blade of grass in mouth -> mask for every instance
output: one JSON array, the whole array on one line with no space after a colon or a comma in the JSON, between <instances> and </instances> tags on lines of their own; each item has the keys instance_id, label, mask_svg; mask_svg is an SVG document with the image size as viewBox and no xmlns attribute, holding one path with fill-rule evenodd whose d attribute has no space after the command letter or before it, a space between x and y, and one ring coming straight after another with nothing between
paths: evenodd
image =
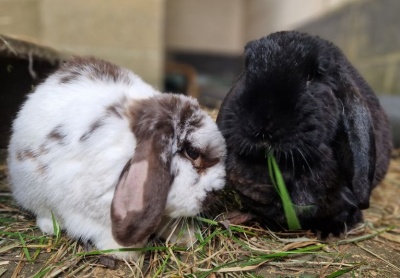
<instances>
[{"instance_id":1,"label":"blade of grass in mouth","mask_svg":"<svg viewBox=\"0 0 400 278\"><path fill-rule=\"evenodd\" d=\"M289 230L301 229L300 223L297 217L295 209L288 192L278 165L275 158L272 154L268 154L268 167L269 173L271 180L279 195L281 199Z\"/></svg>"}]
</instances>

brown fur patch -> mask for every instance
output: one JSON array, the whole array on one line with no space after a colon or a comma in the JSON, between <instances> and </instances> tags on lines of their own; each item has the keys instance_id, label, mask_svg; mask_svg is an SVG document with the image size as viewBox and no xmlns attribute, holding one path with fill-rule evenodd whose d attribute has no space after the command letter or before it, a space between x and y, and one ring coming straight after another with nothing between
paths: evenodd
<instances>
[{"instance_id":1,"label":"brown fur patch","mask_svg":"<svg viewBox=\"0 0 400 278\"><path fill-rule=\"evenodd\" d=\"M50 150L47 144L48 143L42 143L39 148L35 150L29 149L21 150L17 151L16 156L19 161L22 161L28 159L32 159L34 160L38 158L38 157L49 153ZM55 139L52 136L48 137L48 141L51 138ZM57 140L59 139L58 137Z\"/></svg>"},{"instance_id":2,"label":"brown fur patch","mask_svg":"<svg viewBox=\"0 0 400 278\"><path fill-rule=\"evenodd\" d=\"M198 173L201 174L205 172L205 170L219 163L220 159L221 158L215 157L216 158L204 156L202 158L202 162L198 168L197 169Z\"/></svg>"},{"instance_id":3,"label":"brown fur patch","mask_svg":"<svg viewBox=\"0 0 400 278\"><path fill-rule=\"evenodd\" d=\"M121 104L113 104L115 105L111 105L106 108L106 114L112 116L114 116L121 119L123 118L123 108Z\"/></svg>"},{"instance_id":4,"label":"brown fur patch","mask_svg":"<svg viewBox=\"0 0 400 278\"><path fill-rule=\"evenodd\" d=\"M73 81L79 77L82 76L82 73L78 71L71 70L64 73L64 74L60 79L59 83L61 84L65 84L69 83Z\"/></svg>"},{"instance_id":5,"label":"brown fur patch","mask_svg":"<svg viewBox=\"0 0 400 278\"><path fill-rule=\"evenodd\" d=\"M27 150L21 150L17 151L16 156L19 161L23 161L29 159L37 159L35 158L39 155L37 153L29 149L25 149Z\"/></svg>"},{"instance_id":6,"label":"brown fur patch","mask_svg":"<svg viewBox=\"0 0 400 278\"><path fill-rule=\"evenodd\" d=\"M85 141L90 138L90 137L97 129L103 125L104 125L104 123L103 119L98 119L100 120L97 120L90 125L89 130L84 133L80 138L80 141Z\"/></svg>"},{"instance_id":7,"label":"brown fur patch","mask_svg":"<svg viewBox=\"0 0 400 278\"><path fill-rule=\"evenodd\" d=\"M42 175L46 173L48 167L46 165L40 164L39 164L37 168L37 172Z\"/></svg>"},{"instance_id":8,"label":"brown fur patch","mask_svg":"<svg viewBox=\"0 0 400 278\"><path fill-rule=\"evenodd\" d=\"M199 109L198 105L197 107L192 105L188 102L183 105L181 111L180 116L180 124L185 125L189 125L189 128L192 129L194 128L195 130L201 128L203 125L202 121L203 119L202 115L197 116L196 113Z\"/></svg>"},{"instance_id":9,"label":"brown fur patch","mask_svg":"<svg viewBox=\"0 0 400 278\"><path fill-rule=\"evenodd\" d=\"M62 126L58 125L47 135L47 139L54 141L58 141L61 144L63 144L63 141L66 136L66 134L62 132Z\"/></svg>"},{"instance_id":10,"label":"brown fur patch","mask_svg":"<svg viewBox=\"0 0 400 278\"><path fill-rule=\"evenodd\" d=\"M36 152L35 151L28 149L24 150L18 150L16 154L17 160L21 161L30 160L34 161L36 164L36 171L41 175L45 174L45 171L46 173L48 167L40 162L39 157L42 153L39 153L42 151Z\"/></svg>"},{"instance_id":11,"label":"brown fur patch","mask_svg":"<svg viewBox=\"0 0 400 278\"><path fill-rule=\"evenodd\" d=\"M46 143L44 143L39 147L38 152L38 156L44 155L49 153L50 149Z\"/></svg>"},{"instance_id":12,"label":"brown fur patch","mask_svg":"<svg viewBox=\"0 0 400 278\"><path fill-rule=\"evenodd\" d=\"M215 165L220 162L221 158L219 157L215 157L215 153L216 154L220 153L215 149L214 149L210 146L208 146L206 150L204 152L204 162L203 164L205 168L209 168ZM217 147L218 146L214 147L217 148Z\"/></svg>"},{"instance_id":13,"label":"brown fur patch","mask_svg":"<svg viewBox=\"0 0 400 278\"><path fill-rule=\"evenodd\" d=\"M161 143L160 148L164 148L169 145L175 133L173 126L172 127L175 105L171 103L159 101L158 98L151 98L135 102L129 109L128 114L131 120L131 126L132 130L139 142L143 140L147 140L156 135L160 137L159 139Z\"/></svg>"},{"instance_id":14,"label":"brown fur patch","mask_svg":"<svg viewBox=\"0 0 400 278\"><path fill-rule=\"evenodd\" d=\"M83 76L91 80L102 80L116 82L121 82L128 85L132 85L132 80L129 75L129 71L126 70L118 66L98 58L90 57L76 57L63 64L59 70L61 76L59 82L62 84L69 83L73 81L82 76Z\"/></svg>"}]
</instances>

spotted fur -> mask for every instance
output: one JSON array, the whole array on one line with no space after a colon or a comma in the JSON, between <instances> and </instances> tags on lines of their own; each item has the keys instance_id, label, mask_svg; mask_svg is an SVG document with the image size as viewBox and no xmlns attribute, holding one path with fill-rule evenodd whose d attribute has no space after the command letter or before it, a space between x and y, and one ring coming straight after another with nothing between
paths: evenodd
<instances>
[{"instance_id":1,"label":"spotted fur","mask_svg":"<svg viewBox=\"0 0 400 278\"><path fill-rule=\"evenodd\" d=\"M163 216L174 218L195 215L202 210L202 204L208 193L223 188L225 173L224 165L225 142L212 119L201 109L196 100L182 95L161 94L128 70L94 58L77 58L68 62L35 89L23 105L13 125L13 132L9 147L8 163L13 194L17 202L25 209L36 215L38 225L43 232L53 233L52 214L71 237L89 240L99 249L109 249L143 246L160 224ZM136 258L137 252L115 253L119 257ZM187 154L189 148L191 156Z\"/></svg>"}]
</instances>

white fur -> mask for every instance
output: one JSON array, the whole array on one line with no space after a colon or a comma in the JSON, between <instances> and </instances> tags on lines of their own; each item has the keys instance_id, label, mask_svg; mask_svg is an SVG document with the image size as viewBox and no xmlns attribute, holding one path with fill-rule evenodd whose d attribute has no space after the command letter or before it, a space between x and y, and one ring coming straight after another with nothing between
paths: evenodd
<instances>
[{"instance_id":1,"label":"white fur","mask_svg":"<svg viewBox=\"0 0 400 278\"><path fill-rule=\"evenodd\" d=\"M219 132L215 124L209 116L204 119L204 126L200 129L190 134L189 141L192 142L193 146L201 149L207 144L217 148L218 152L223 154L219 163L208 169L203 173L199 174L188 161L188 160L180 156L175 156L172 162L172 171L185 173L177 176L172 185L168 197L166 210L170 217L188 216L192 216L197 214L201 211L202 203L208 192L215 190L219 190L223 188L225 181L225 165L222 160L225 154L225 145L221 143Z\"/></svg>"},{"instance_id":2,"label":"white fur","mask_svg":"<svg viewBox=\"0 0 400 278\"><path fill-rule=\"evenodd\" d=\"M130 71L119 69L129 77L131 85L121 82L89 78L90 70L69 83L60 83L61 74L57 72L36 88L22 107L13 125L13 131L9 147L8 167L14 197L22 207L34 213L37 217L37 224L44 233L53 233L52 212L60 225L71 237L91 240L98 249L106 249L123 248L113 239L111 230L110 207L114 194L114 190L122 170L135 151L136 140L130 128L127 115L103 117L100 127L86 140L81 140L82 135L103 115L109 106L154 96L160 94ZM214 141L221 145L221 162L214 166L200 177L185 159L178 155L173 158L171 172L179 173L171 187L167 202L166 214L171 217L192 216L201 211L201 202L208 191L219 189L223 187L225 172L224 168L225 144L215 124L210 118L206 118L204 127L192 134L194 144L200 146L205 142ZM137 252L123 252L115 255L126 258L137 258ZM55 131L63 138L49 138L49 134ZM132 246L137 247L143 244Z\"/></svg>"}]
</instances>

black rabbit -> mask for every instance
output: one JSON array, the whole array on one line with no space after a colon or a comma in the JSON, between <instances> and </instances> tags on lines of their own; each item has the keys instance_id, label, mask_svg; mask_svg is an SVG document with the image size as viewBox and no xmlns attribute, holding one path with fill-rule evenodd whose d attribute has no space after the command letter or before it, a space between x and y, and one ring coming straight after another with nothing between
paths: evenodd
<instances>
[{"instance_id":1,"label":"black rabbit","mask_svg":"<svg viewBox=\"0 0 400 278\"><path fill-rule=\"evenodd\" d=\"M279 229L287 227L280 198L270 180L266 155L271 152L276 158L302 227L319 232L323 238L330 233L337 235L349 229L362 220L361 210L368 208L371 191L383 178L387 171L392 145L388 119L372 90L346 58L339 48L330 42L319 37L293 31L285 31L271 34L258 40L252 41L245 46L245 67L223 102L216 122L225 137L228 149L227 166L228 186L235 188L241 198L243 207L258 217L259 221L272 228Z\"/></svg>"}]
</instances>

